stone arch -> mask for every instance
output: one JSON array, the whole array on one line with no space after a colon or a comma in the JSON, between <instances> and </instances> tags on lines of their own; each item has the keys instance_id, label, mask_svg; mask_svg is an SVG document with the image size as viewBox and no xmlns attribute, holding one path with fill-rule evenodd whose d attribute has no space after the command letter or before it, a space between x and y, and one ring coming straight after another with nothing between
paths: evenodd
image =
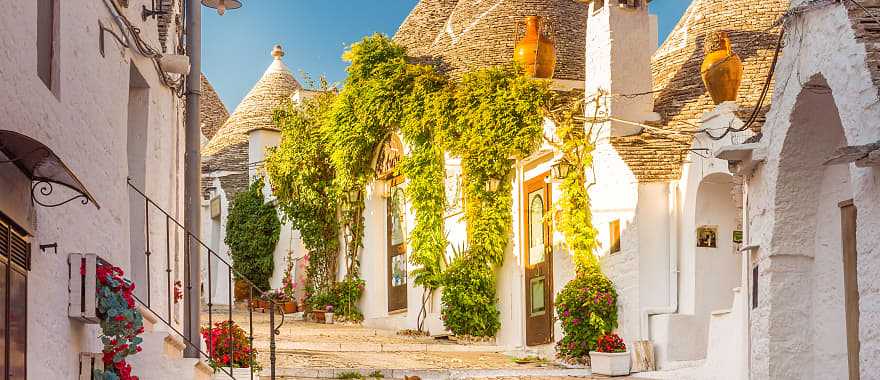
<instances>
[{"instance_id":1,"label":"stone arch","mask_svg":"<svg viewBox=\"0 0 880 380\"><path fill-rule=\"evenodd\" d=\"M759 264L763 279L759 287L768 286L759 292L759 302L769 307L767 333L770 378L847 378L845 316L843 301L843 274L838 203L853 197L849 165L822 166L834 150L848 143L834 96L823 74L814 74L803 86L794 103L779 155L774 204L771 209L774 221L768 259Z\"/></svg>"}]
</instances>

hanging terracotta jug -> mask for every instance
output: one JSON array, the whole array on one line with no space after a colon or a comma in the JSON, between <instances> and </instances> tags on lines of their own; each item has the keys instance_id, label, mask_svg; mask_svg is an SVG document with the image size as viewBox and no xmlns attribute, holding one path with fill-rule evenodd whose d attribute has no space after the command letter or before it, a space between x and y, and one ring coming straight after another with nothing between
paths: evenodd
<instances>
[{"instance_id":1,"label":"hanging terracotta jug","mask_svg":"<svg viewBox=\"0 0 880 380\"><path fill-rule=\"evenodd\" d=\"M736 101L742 78L743 66L740 57L732 51L730 40L726 32L717 32L706 37L705 44L705 58L701 67L701 73L703 81L716 105L726 101Z\"/></svg>"},{"instance_id":2,"label":"hanging terracotta jug","mask_svg":"<svg viewBox=\"0 0 880 380\"><path fill-rule=\"evenodd\" d=\"M541 19L539 16L529 16L525 18L526 25L525 34L516 44L515 49L514 60L522 66L525 70L527 75L536 78L549 79L553 77L557 60L555 48L555 42L546 36L540 33Z\"/></svg>"}]
</instances>

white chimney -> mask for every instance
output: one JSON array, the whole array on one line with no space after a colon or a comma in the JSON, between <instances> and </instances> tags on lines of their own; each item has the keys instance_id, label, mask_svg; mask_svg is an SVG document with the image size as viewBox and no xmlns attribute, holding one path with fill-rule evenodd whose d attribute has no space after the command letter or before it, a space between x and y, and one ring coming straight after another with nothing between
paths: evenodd
<instances>
[{"instance_id":1,"label":"white chimney","mask_svg":"<svg viewBox=\"0 0 880 380\"><path fill-rule=\"evenodd\" d=\"M610 131L611 136L625 136L641 133L641 127L633 124L659 120L659 116L653 112L653 93L637 96L618 96L622 94L633 94L649 92L652 88L651 57L657 46L657 36L656 17L648 13L646 0L580 0L589 3L586 49L586 77L585 90L587 102L586 116L589 120L596 112L594 100L598 99L600 105L598 117L602 121L612 118ZM614 121L613 119L624 120L629 122Z\"/></svg>"}]
</instances>

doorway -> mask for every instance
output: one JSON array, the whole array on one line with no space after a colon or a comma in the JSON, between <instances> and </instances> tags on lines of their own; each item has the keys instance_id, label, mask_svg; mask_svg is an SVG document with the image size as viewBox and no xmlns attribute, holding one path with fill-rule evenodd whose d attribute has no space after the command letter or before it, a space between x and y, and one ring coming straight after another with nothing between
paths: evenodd
<instances>
[{"instance_id":1,"label":"doorway","mask_svg":"<svg viewBox=\"0 0 880 380\"><path fill-rule=\"evenodd\" d=\"M551 343L553 338L552 303L553 288L552 267L552 255L553 257L551 226L545 215L550 212L551 200L551 191L546 179L550 173L545 173L524 183L523 225L525 272L525 295L526 345L531 346Z\"/></svg>"},{"instance_id":2,"label":"doorway","mask_svg":"<svg viewBox=\"0 0 880 380\"><path fill-rule=\"evenodd\" d=\"M387 263L388 273L388 311L393 312L405 310L407 306L407 276L406 239L407 233L405 219L405 197L402 185L402 177L395 177L390 180L390 189L387 201L387 223L388 259Z\"/></svg>"}]
</instances>

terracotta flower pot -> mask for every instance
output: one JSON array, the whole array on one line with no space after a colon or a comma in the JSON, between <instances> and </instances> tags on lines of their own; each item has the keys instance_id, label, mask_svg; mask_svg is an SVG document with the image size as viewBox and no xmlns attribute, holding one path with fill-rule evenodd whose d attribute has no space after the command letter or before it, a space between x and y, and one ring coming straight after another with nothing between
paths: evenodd
<instances>
[{"instance_id":1,"label":"terracotta flower pot","mask_svg":"<svg viewBox=\"0 0 880 380\"><path fill-rule=\"evenodd\" d=\"M732 51L730 40L726 32L717 32L706 37L704 50L706 54L701 67L701 74L703 81L715 104L719 104L726 101L736 101L743 74L743 66L740 57Z\"/></svg>"},{"instance_id":2,"label":"terracotta flower pot","mask_svg":"<svg viewBox=\"0 0 880 380\"><path fill-rule=\"evenodd\" d=\"M527 75L536 78L549 79L553 77L557 60L555 46L555 42L540 32L541 20L540 16L528 16L526 19L526 26L525 35L517 43L515 47L514 60L524 68Z\"/></svg>"},{"instance_id":3,"label":"terracotta flower pot","mask_svg":"<svg viewBox=\"0 0 880 380\"><path fill-rule=\"evenodd\" d=\"M325 312L323 311L318 311L316 310L311 312L313 319L317 322L321 323L325 323Z\"/></svg>"},{"instance_id":4,"label":"terracotta flower pot","mask_svg":"<svg viewBox=\"0 0 880 380\"><path fill-rule=\"evenodd\" d=\"M291 301L288 301L283 304L283 309L285 314L289 314L297 312L297 306L295 302Z\"/></svg>"}]
</instances>

